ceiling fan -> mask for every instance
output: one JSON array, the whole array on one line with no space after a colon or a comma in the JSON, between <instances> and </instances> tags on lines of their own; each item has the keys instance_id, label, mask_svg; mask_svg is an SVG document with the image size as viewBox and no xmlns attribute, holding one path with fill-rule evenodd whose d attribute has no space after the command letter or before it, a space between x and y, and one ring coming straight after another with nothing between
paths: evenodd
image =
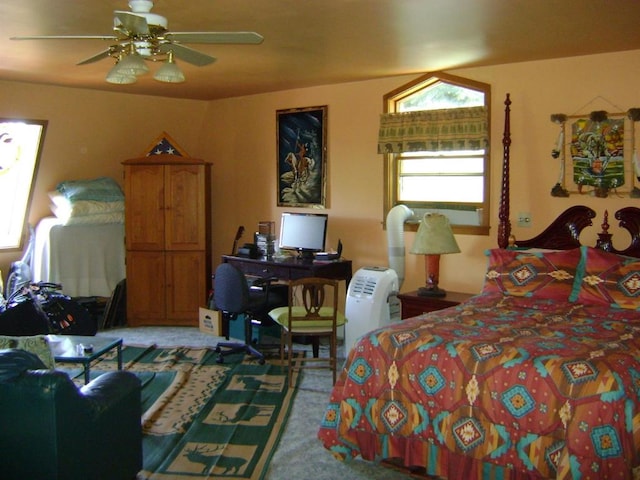
<instances>
[{"instance_id":1,"label":"ceiling fan","mask_svg":"<svg viewBox=\"0 0 640 480\"><path fill-rule=\"evenodd\" d=\"M151 12L154 4L153 0L128 0L131 12L115 10L114 15L113 35L29 36L12 37L11 40L24 40L95 39L115 42L103 51L77 63L83 66L109 57L116 58L117 65L107 74L107 82L121 84L135 82L135 77L149 71L143 60L166 62L154 76L157 80L172 83L184 81L184 76L174 61L174 56L196 66L203 66L215 62L217 58L183 45L184 43L207 44L260 44L264 40L260 34L253 32L171 32L168 28L168 22L165 17Z\"/></svg>"}]
</instances>

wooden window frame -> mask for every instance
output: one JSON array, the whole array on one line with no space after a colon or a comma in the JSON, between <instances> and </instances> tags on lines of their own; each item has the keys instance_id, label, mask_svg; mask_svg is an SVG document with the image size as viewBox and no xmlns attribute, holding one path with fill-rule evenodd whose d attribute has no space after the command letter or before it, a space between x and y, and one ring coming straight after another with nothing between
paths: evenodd
<instances>
[{"instance_id":1,"label":"wooden window frame","mask_svg":"<svg viewBox=\"0 0 640 480\"><path fill-rule=\"evenodd\" d=\"M442 82L466 88L482 91L485 96L485 106L487 107L488 125L491 126L491 90L490 85L472 80L443 73L437 72L426 74L388 93L383 96L383 109L384 113L396 112L397 104L404 99L437 82ZM481 225L470 225L452 224L453 232L459 234L489 235L490 198L490 128L489 126L487 148L485 153L484 178L484 198ZM398 204L398 162L395 154L384 154L384 191L383 214L383 223L386 229L386 216L390 209ZM418 223L408 222L404 224L406 231L416 231ZM406 206L413 208L411 204Z\"/></svg>"}]
</instances>

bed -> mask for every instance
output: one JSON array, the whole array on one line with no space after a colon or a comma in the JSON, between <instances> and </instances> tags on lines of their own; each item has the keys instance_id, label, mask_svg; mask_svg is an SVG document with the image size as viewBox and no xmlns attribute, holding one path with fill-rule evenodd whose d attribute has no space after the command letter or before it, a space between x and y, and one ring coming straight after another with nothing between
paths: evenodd
<instances>
[{"instance_id":1,"label":"bed","mask_svg":"<svg viewBox=\"0 0 640 480\"><path fill-rule=\"evenodd\" d=\"M32 269L33 281L44 281L62 284L64 294L74 297L110 297L117 284L126 277L124 238L124 223L103 224L65 225L58 217L44 217L36 227Z\"/></svg>"},{"instance_id":2,"label":"bed","mask_svg":"<svg viewBox=\"0 0 640 480\"><path fill-rule=\"evenodd\" d=\"M112 179L105 176L90 180L76 180L61 182L49 195L54 216L42 218L35 229L34 249L31 261L32 277L35 282L43 281L61 284L64 293L73 297L110 297L116 286L126 275L125 267L124 224L124 196L118 184Z\"/></svg>"},{"instance_id":3,"label":"bed","mask_svg":"<svg viewBox=\"0 0 640 480\"><path fill-rule=\"evenodd\" d=\"M581 230L591 226L597 213L585 206L570 207L536 238L515 242L510 233L508 201L509 167L509 99L507 95L505 117L503 188L499 214L498 247L487 252L487 267L483 292L461 305L412 318L365 334L352 348L333 389L317 437L339 460L360 456L366 460L391 462L416 474L453 479L594 479L633 478L640 461L640 258L640 209L631 206L615 212L615 217L631 236L631 242L623 251L613 248L607 214L600 218L602 224L596 247L580 246Z\"/></svg>"}]
</instances>

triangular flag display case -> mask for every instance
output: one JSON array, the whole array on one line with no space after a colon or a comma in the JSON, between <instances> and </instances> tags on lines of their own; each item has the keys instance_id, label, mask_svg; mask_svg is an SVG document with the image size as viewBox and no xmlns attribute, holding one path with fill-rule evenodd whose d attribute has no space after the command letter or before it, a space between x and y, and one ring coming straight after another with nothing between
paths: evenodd
<instances>
[{"instance_id":1,"label":"triangular flag display case","mask_svg":"<svg viewBox=\"0 0 640 480\"><path fill-rule=\"evenodd\" d=\"M162 132L146 150L143 155L148 156L164 154L189 157L189 154L182 148L178 144L168 133Z\"/></svg>"}]
</instances>

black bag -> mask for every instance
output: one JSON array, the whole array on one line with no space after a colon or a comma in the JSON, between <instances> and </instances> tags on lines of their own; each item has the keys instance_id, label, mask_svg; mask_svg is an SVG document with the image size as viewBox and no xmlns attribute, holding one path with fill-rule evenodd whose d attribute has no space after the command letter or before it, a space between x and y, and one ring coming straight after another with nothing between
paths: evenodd
<instances>
[{"instance_id":1,"label":"black bag","mask_svg":"<svg viewBox=\"0 0 640 480\"><path fill-rule=\"evenodd\" d=\"M51 333L69 335L95 335L97 331L97 323L90 314L88 310L70 297L61 292L61 285L41 282L36 284L31 285L31 294L35 301L46 315Z\"/></svg>"},{"instance_id":2,"label":"black bag","mask_svg":"<svg viewBox=\"0 0 640 480\"><path fill-rule=\"evenodd\" d=\"M11 336L28 336L52 333L49 328L49 323L46 315L39 306L38 307L31 299L12 304L0 313L0 334Z\"/></svg>"},{"instance_id":3,"label":"black bag","mask_svg":"<svg viewBox=\"0 0 640 480\"><path fill-rule=\"evenodd\" d=\"M97 331L97 322L93 319L88 311L77 302L60 292L62 285L51 283L41 282L32 284L28 287L16 292L8 301L6 310L0 314L0 334L11 335L60 334L69 335L95 335Z\"/></svg>"}]
</instances>

